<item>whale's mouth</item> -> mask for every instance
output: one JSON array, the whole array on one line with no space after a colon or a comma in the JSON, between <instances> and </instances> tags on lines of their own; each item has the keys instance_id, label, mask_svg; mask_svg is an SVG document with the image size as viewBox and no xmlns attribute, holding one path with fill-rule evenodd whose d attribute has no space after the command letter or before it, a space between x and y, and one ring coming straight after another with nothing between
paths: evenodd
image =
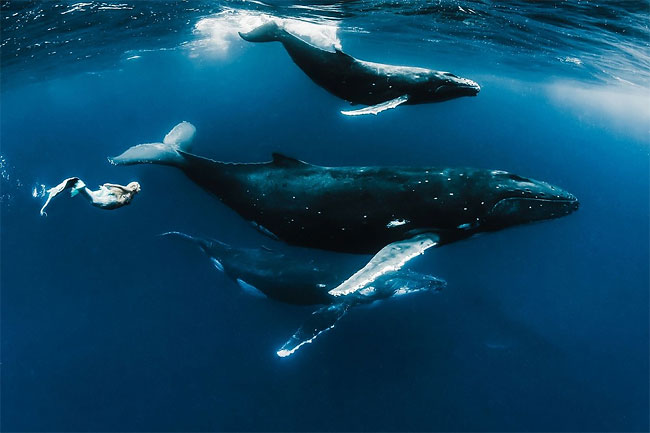
<instances>
[{"instance_id":1,"label":"whale's mouth","mask_svg":"<svg viewBox=\"0 0 650 433\"><path fill-rule=\"evenodd\" d=\"M480 86L476 83L470 80L464 79L457 79L460 81L454 83L439 85L435 90L435 94L442 97L470 96L476 96L480 91Z\"/></svg>"},{"instance_id":2,"label":"whale's mouth","mask_svg":"<svg viewBox=\"0 0 650 433\"><path fill-rule=\"evenodd\" d=\"M504 198L495 203L489 213L490 220L498 220L501 225L512 225L558 218L571 214L579 208L579 200L574 196L568 194L560 198L555 199L541 198L532 198L516 197Z\"/></svg>"}]
</instances>

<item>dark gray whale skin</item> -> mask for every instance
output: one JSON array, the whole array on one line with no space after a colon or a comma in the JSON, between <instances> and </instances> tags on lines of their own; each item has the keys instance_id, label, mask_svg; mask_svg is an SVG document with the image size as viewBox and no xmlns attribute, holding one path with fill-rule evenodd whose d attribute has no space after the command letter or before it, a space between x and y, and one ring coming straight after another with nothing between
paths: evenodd
<instances>
[{"instance_id":1,"label":"dark gray whale skin","mask_svg":"<svg viewBox=\"0 0 650 433\"><path fill-rule=\"evenodd\" d=\"M247 33L239 33L242 38L251 42L266 42L277 41L281 42L296 65L300 67L311 80L331 93L354 104L374 105L388 101L404 95L409 97L405 104L415 104L444 101L463 96L476 96L480 90L480 86L471 80L460 78L451 73L412 67L386 65L358 60L338 50L331 52L316 47L289 33L273 22L269 22Z\"/></svg>"},{"instance_id":2,"label":"dark gray whale skin","mask_svg":"<svg viewBox=\"0 0 650 433\"><path fill-rule=\"evenodd\" d=\"M320 334L331 329L351 308L414 293L429 292L438 292L446 287L446 282L440 278L403 269L389 271L371 281L361 290L340 298L327 293L357 268L353 260L333 260L330 253L328 258L321 257L317 259L306 257L303 251L287 254L263 248L240 248L231 246L219 241L195 237L178 232L169 232L162 235L177 237L194 243L212 260L216 267L237 283L243 291L253 295L263 295L271 299L286 303L301 305L319 304L324 305L315 310L276 353L281 357L289 356L305 344L313 342Z\"/></svg>"},{"instance_id":3,"label":"dark gray whale skin","mask_svg":"<svg viewBox=\"0 0 650 433\"><path fill-rule=\"evenodd\" d=\"M271 250L260 248L237 248L217 240L190 236L179 232L170 232L163 235L183 239L194 243L210 258L217 261L226 275L234 281L239 279L254 287L268 297L282 302L301 305L326 304L331 302L336 298L326 292L355 271L355 267L335 266L327 262L317 264L312 260L292 260L287 258L285 254Z\"/></svg>"},{"instance_id":4,"label":"dark gray whale skin","mask_svg":"<svg viewBox=\"0 0 650 433\"><path fill-rule=\"evenodd\" d=\"M244 218L254 223L263 232L293 245L343 252L373 254L386 245L422 233L434 233L440 237L439 244L454 242L480 232L499 230L510 226L565 216L578 208L578 201L573 195L547 183L528 179L502 171L466 168L404 167L320 167L275 153L270 163L223 163L177 150L181 158L151 162L176 166L197 184L214 195ZM112 161L117 164L132 164L143 163L119 156Z\"/></svg>"},{"instance_id":5,"label":"dark gray whale skin","mask_svg":"<svg viewBox=\"0 0 650 433\"><path fill-rule=\"evenodd\" d=\"M341 298L330 295L329 291L358 269L359 265L355 260L343 259L334 260L309 258L299 253L287 254L266 248L247 248L235 247L217 240L191 236L180 232L167 232L162 236L179 238L191 242L200 248L227 276L241 285L240 281L254 288L271 299L281 302L299 305L327 305L342 302ZM376 289L371 296L351 295L346 303L367 303L393 296L396 289L404 287L414 291L438 291L446 286L445 280L407 270L399 270L382 277L373 283Z\"/></svg>"}]
</instances>

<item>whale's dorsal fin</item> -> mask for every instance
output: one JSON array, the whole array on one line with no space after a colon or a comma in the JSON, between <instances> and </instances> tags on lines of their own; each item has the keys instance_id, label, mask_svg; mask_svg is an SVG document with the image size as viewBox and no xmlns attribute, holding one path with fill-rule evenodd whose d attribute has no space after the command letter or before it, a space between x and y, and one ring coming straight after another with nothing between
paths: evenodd
<instances>
[{"instance_id":1,"label":"whale's dorsal fin","mask_svg":"<svg viewBox=\"0 0 650 433\"><path fill-rule=\"evenodd\" d=\"M335 53L339 62L344 61L350 64L357 62L357 59L344 52L340 49L337 47L334 48L334 53Z\"/></svg>"},{"instance_id":2,"label":"whale's dorsal fin","mask_svg":"<svg viewBox=\"0 0 650 433\"><path fill-rule=\"evenodd\" d=\"M353 57L347 54L337 47L334 48L336 54L343 57L347 58L351 58Z\"/></svg>"},{"instance_id":3,"label":"whale's dorsal fin","mask_svg":"<svg viewBox=\"0 0 650 433\"><path fill-rule=\"evenodd\" d=\"M291 157L285 155L280 153L274 152L272 155L272 163L277 166L284 167L294 167L303 166L308 164L295 158Z\"/></svg>"}]
</instances>

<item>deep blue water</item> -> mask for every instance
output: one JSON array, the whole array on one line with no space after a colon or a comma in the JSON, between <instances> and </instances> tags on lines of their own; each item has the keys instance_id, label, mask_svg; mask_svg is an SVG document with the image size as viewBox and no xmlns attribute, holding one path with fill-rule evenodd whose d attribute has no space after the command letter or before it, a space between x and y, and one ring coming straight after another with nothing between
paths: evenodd
<instances>
[{"instance_id":1,"label":"deep blue water","mask_svg":"<svg viewBox=\"0 0 650 433\"><path fill-rule=\"evenodd\" d=\"M3 170L1 198L1 430L6 431L277 431L281 430L478 431L647 431L649 427L649 213L650 110L647 2L502 3L445 1L438 3L354 2L297 9L286 1L271 7L243 2L124 3L118 10L106 9L111 3L2 2L2 73L0 138ZM428 251L412 267L444 278L449 286L441 293L416 295L351 312L332 330L291 357L281 360L274 353L313 310L245 296L196 249L156 236L171 229L212 237L240 246L276 245L173 168L153 166L113 167L105 159L134 144L158 140L181 119L197 125L194 152L226 161L267 161L274 150L320 165L408 165L471 166L506 170L559 185L580 198L581 210L565 218L496 232ZM338 38L345 51L361 59L447 70L481 83L481 94L437 104L399 107L376 116L349 118L338 113L349 105L313 84L292 62L280 44L249 44L232 37L232 29L261 12L338 27ZM143 188L131 206L108 213L77 199L59 198L50 205L47 219L38 215L43 198L33 198L31 189L54 185L67 176L79 176L90 185L138 180Z\"/></svg>"}]
</instances>

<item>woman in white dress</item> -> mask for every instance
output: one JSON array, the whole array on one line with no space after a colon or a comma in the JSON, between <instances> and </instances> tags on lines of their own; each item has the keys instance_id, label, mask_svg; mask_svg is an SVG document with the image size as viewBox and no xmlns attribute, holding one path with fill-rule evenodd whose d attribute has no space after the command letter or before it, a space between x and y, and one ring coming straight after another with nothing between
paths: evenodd
<instances>
[{"instance_id":1,"label":"woman in white dress","mask_svg":"<svg viewBox=\"0 0 650 433\"><path fill-rule=\"evenodd\" d=\"M82 180L76 177L72 177L65 180L56 186L47 190L48 197L40 212L41 216L46 216L45 209L52 199L67 189L71 189L71 196L81 195L89 201L93 206L108 210L112 210L129 204L133 198L141 189L138 182L131 182L125 186L114 184L106 183L100 186L98 190L94 191L90 190Z\"/></svg>"}]
</instances>

